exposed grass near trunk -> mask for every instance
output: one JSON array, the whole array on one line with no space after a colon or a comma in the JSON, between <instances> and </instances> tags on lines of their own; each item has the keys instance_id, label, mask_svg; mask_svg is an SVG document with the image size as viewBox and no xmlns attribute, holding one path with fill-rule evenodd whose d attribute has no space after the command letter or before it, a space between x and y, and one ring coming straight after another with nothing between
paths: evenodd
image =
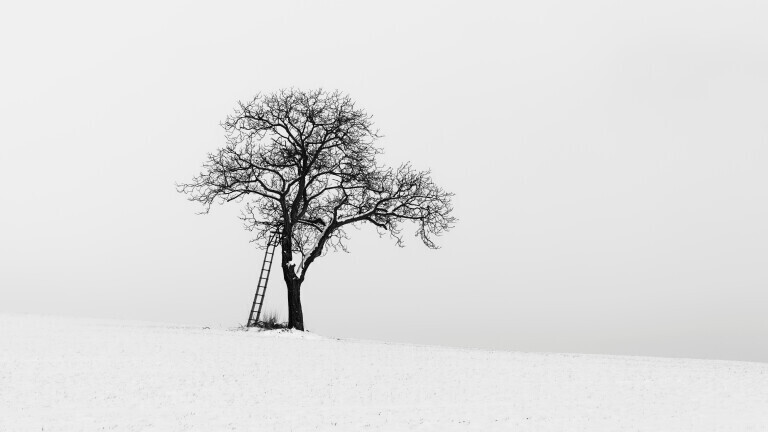
<instances>
[{"instance_id":1,"label":"exposed grass near trunk","mask_svg":"<svg viewBox=\"0 0 768 432\"><path fill-rule=\"evenodd\" d=\"M284 329L288 327L287 322L281 322L280 317L278 313L273 311L269 311L264 313L260 318L259 322L256 325L256 327L267 330L280 329Z\"/></svg>"}]
</instances>

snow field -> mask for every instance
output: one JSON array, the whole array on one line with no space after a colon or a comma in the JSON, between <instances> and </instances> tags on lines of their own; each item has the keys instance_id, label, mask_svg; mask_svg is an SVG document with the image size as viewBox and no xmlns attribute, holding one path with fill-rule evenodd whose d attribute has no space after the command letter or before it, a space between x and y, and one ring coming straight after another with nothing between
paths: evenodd
<instances>
[{"instance_id":1,"label":"snow field","mask_svg":"<svg viewBox=\"0 0 768 432\"><path fill-rule=\"evenodd\" d=\"M689 431L768 431L768 364L698 360L485 351L332 339L312 334L246 331L85 319L0 315L0 432L10 431L361 431Z\"/></svg>"}]
</instances>

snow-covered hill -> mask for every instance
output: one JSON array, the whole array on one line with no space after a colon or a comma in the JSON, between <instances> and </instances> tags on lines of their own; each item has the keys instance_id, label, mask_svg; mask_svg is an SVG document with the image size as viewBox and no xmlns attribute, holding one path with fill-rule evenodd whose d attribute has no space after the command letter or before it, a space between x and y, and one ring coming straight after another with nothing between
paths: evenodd
<instances>
[{"instance_id":1,"label":"snow-covered hill","mask_svg":"<svg viewBox=\"0 0 768 432\"><path fill-rule=\"evenodd\" d=\"M674 359L480 351L335 339L308 334L223 330L157 324L0 314L0 431L259 431L370 430L465 431L768 431L768 364Z\"/></svg>"}]
</instances>

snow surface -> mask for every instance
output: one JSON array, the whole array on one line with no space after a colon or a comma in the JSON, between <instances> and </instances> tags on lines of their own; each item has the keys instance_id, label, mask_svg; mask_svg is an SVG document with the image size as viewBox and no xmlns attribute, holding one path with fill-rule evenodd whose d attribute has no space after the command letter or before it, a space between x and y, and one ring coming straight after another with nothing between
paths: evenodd
<instances>
[{"instance_id":1,"label":"snow surface","mask_svg":"<svg viewBox=\"0 0 768 432\"><path fill-rule=\"evenodd\" d=\"M0 314L0 431L309 431L320 430L357 431L733 431L768 431L768 364L722 361L486 351L333 339L307 333L241 331L160 324Z\"/></svg>"}]
</instances>

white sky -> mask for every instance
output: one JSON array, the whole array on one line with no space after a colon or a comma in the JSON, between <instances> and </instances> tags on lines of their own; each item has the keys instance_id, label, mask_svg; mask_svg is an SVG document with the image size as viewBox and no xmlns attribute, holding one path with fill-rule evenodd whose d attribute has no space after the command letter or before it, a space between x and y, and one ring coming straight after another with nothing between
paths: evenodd
<instances>
[{"instance_id":1,"label":"white sky","mask_svg":"<svg viewBox=\"0 0 768 432\"><path fill-rule=\"evenodd\" d=\"M233 326L245 322L262 258L237 220L238 206L218 207L205 217L173 187L198 172L205 156L224 142L220 123L240 99L285 87L341 89L374 115L389 164L409 160L418 168L432 168L435 180L454 193L458 226L441 240L442 250L432 252L413 239L404 250L366 230L353 232L352 253L329 256L315 262L302 291L307 328L325 335L513 350L655 355L768 361L768 223L768 10L760 1L650 1L629 3L591 0L584 2L270 2L135 2L116 5L103 2L17 2L0 10L0 182L3 186L0 220L0 311L92 316ZM267 306L284 312L284 288L276 277L269 286Z\"/></svg>"}]
</instances>

